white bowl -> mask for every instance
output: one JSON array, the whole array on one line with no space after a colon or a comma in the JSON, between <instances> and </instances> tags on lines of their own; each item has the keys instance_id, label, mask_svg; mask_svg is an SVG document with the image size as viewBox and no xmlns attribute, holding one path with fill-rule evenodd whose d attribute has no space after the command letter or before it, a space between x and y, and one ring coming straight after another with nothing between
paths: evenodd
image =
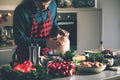
<instances>
[{"instance_id":1,"label":"white bowl","mask_svg":"<svg viewBox=\"0 0 120 80\"><path fill-rule=\"evenodd\" d=\"M103 66L95 67L89 67L77 66L78 71L81 73L98 73L104 71L106 67L106 64L103 64Z\"/></svg>"}]
</instances>

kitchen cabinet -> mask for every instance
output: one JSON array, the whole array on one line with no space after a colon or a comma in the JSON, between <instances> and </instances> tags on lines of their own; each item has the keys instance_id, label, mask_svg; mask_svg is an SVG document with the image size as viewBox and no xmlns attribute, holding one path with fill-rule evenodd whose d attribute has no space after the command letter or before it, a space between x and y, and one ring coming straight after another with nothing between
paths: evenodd
<instances>
[{"instance_id":1,"label":"kitchen cabinet","mask_svg":"<svg viewBox=\"0 0 120 80\"><path fill-rule=\"evenodd\" d=\"M102 9L92 8L58 8L58 13L77 13L77 53L81 53L85 50L89 50L98 49L99 47L100 42L102 39L101 40L102 30ZM72 34L71 32L70 34Z\"/></svg>"},{"instance_id":2,"label":"kitchen cabinet","mask_svg":"<svg viewBox=\"0 0 120 80\"><path fill-rule=\"evenodd\" d=\"M102 26L102 11L97 9L95 10L86 10L82 11L82 9L78 14L78 30L77 28L78 32L78 49L81 50L85 50L98 49L99 47L100 42L101 40Z\"/></svg>"},{"instance_id":3,"label":"kitchen cabinet","mask_svg":"<svg viewBox=\"0 0 120 80\"><path fill-rule=\"evenodd\" d=\"M15 50L15 46L11 46L7 47L1 47L0 50L0 65L6 64L10 64L8 63L12 61L12 56Z\"/></svg>"}]
</instances>

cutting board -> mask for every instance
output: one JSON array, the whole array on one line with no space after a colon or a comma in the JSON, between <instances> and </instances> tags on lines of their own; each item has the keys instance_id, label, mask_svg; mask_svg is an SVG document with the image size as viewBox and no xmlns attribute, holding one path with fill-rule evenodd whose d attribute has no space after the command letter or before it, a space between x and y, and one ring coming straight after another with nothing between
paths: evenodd
<instances>
[{"instance_id":1,"label":"cutting board","mask_svg":"<svg viewBox=\"0 0 120 80\"><path fill-rule=\"evenodd\" d=\"M119 71L120 71L120 66L113 66L108 68L110 69L108 70Z\"/></svg>"}]
</instances>

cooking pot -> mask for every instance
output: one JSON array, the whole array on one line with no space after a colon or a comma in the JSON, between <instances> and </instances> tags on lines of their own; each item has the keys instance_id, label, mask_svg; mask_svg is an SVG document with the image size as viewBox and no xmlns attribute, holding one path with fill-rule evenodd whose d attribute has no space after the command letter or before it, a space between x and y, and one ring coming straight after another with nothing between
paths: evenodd
<instances>
[{"instance_id":1,"label":"cooking pot","mask_svg":"<svg viewBox=\"0 0 120 80\"><path fill-rule=\"evenodd\" d=\"M4 30L4 34L7 36L7 40L13 40L13 27L11 26L5 26L3 32Z\"/></svg>"}]
</instances>

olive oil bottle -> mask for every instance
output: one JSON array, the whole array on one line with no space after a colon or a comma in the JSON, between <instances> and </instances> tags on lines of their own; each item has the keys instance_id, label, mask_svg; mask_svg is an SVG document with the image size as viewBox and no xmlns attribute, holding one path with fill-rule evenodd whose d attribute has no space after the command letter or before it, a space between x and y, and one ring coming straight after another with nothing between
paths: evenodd
<instances>
[{"instance_id":1,"label":"olive oil bottle","mask_svg":"<svg viewBox=\"0 0 120 80\"><path fill-rule=\"evenodd\" d=\"M103 41L100 41L99 51L101 52L104 51Z\"/></svg>"}]
</instances>

